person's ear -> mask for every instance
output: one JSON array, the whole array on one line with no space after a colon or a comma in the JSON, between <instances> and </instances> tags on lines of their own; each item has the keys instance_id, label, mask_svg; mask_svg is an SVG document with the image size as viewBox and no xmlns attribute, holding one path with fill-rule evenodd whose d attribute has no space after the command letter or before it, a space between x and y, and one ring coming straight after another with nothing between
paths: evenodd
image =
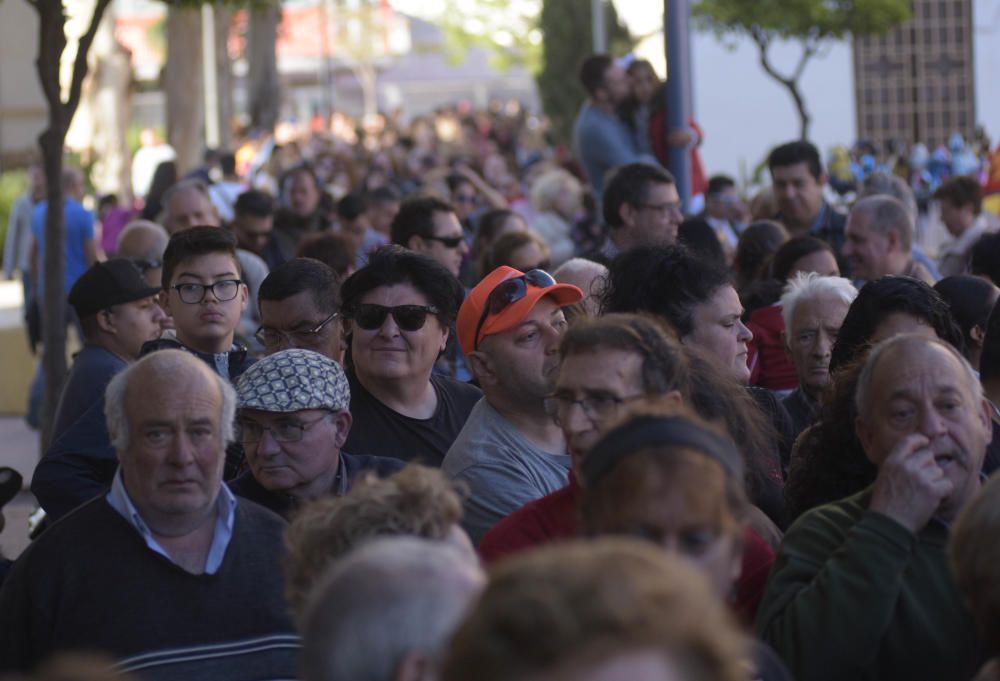
<instances>
[{"instance_id":1,"label":"person's ear","mask_svg":"<svg viewBox=\"0 0 1000 681\"><path fill-rule=\"evenodd\" d=\"M985 339L986 331L978 324L972 327L969 332L969 336L978 347L982 348Z\"/></svg>"},{"instance_id":2,"label":"person's ear","mask_svg":"<svg viewBox=\"0 0 1000 681\"><path fill-rule=\"evenodd\" d=\"M679 390L674 389L669 391L662 396L662 399L664 403L674 406L681 406L683 403L683 396Z\"/></svg>"},{"instance_id":3,"label":"person's ear","mask_svg":"<svg viewBox=\"0 0 1000 681\"><path fill-rule=\"evenodd\" d=\"M158 299L160 306L167 314L169 316L174 317L170 305L170 300L168 288L165 285L158 295Z\"/></svg>"},{"instance_id":4,"label":"person's ear","mask_svg":"<svg viewBox=\"0 0 1000 681\"><path fill-rule=\"evenodd\" d=\"M436 677L434 670L434 664L428 655L420 651L411 650L403 655L396 667L392 676L392 681L433 681Z\"/></svg>"},{"instance_id":5,"label":"person's ear","mask_svg":"<svg viewBox=\"0 0 1000 681\"><path fill-rule=\"evenodd\" d=\"M474 351L466 356L467 365L475 378L479 381L480 385L492 385L496 383L497 377L493 363L488 355L481 351Z\"/></svg>"},{"instance_id":6,"label":"person's ear","mask_svg":"<svg viewBox=\"0 0 1000 681\"><path fill-rule=\"evenodd\" d=\"M443 330L443 335L439 351L439 353L445 351L450 334L450 328L444 325Z\"/></svg>"},{"instance_id":7,"label":"person's ear","mask_svg":"<svg viewBox=\"0 0 1000 681\"><path fill-rule=\"evenodd\" d=\"M423 253L426 249L426 241L421 236L414 234L407 239L406 246L409 250L419 253Z\"/></svg>"},{"instance_id":8,"label":"person's ear","mask_svg":"<svg viewBox=\"0 0 1000 681\"><path fill-rule=\"evenodd\" d=\"M621 220L621 227L629 227L633 225L635 221L636 209L630 204L624 201L619 207L619 216Z\"/></svg>"},{"instance_id":9,"label":"person's ear","mask_svg":"<svg viewBox=\"0 0 1000 681\"><path fill-rule=\"evenodd\" d=\"M249 292L248 288L246 284L240 284L240 307L241 313L245 310L248 304L249 296Z\"/></svg>"},{"instance_id":10,"label":"person's ear","mask_svg":"<svg viewBox=\"0 0 1000 681\"><path fill-rule=\"evenodd\" d=\"M901 249L901 236L898 230L894 229L891 229L886 232L887 252L893 252Z\"/></svg>"},{"instance_id":11,"label":"person's ear","mask_svg":"<svg viewBox=\"0 0 1000 681\"><path fill-rule=\"evenodd\" d=\"M117 334L117 329L114 321L112 312L108 309L99 310L96 316L96 321L101 332L114 335Z\"/></svg>"},{"instance_id":12,"label":"person's ear","mask_svg":"<svg viewBox=\"0 0 1000 681\"><path fill-rule=\"evenodd\" d=\"M348 437L353 421L352 414L346 409L335 413L331 418L336 427L337 431L334 440L334 445L337 450L341 449L344 445Z\"/></svg>"}]
</instances>

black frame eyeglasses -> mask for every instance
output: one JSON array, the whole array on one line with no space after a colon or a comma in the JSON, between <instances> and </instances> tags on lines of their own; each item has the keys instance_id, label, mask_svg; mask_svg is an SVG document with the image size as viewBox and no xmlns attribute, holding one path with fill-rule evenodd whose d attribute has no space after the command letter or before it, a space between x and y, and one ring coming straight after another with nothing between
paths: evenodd
<instances>
[{"instance_id":1,"label":"black frame eyeglasses","mask_svg":"<svg viewBox=\"0 0 1000 681\"><path fill-rule=\"evenodd\" d=\"M482 328L489 316L498 314L510 305L522 299L527 295L528 287L547 288L556 284L556 280L546 271L539 269L532 269L520 276L507 279L501 282L492 290L487 298L484 308L475 330L473 350L477 350L480 340L480 335Z\"/></svg>"},{"instance_id":2,"label":"black frame eyeglasses","mask_svg":"<svg viewBox=\"0 0 1000 681\"><path fill-rule=\"evenodd\" d=\"M285 331L261 325L254 333L254 337L266 348L272 348L280 346L284 340L289 347L310 347L314 346L319 335L330 322L339 316L340 312L335 312L311 328L297 331Z\"/></svg>"},{"instance_id":3,"label":"black frame eyeglasses","mask_svg":"<svg viewBox=\"0 0 1000 681\"><path fill-rule=\"evenodd\" d=\"M400 305L391 307L374 304L360 304L351 312L350 319L362 330L372 331L380 329L385 322L387 316L391 314L395 323L400 330L413 332L421 329L425 324L428 315L439 315L439 310L433 305Z\"/></svg>"},{"instance_id":4,"label":"black frame eyeglasses","mask_svg":"<svg viewBox=\"0 0 1000 681\"><path fill-rule=\"evenodd\" d=\"M208 285L194 282L177 284L169 288L176 291L181 301L186 304L200 304L204 299L206 294L209 290L218 302L226 302L236 298L243 283L241 279L224 279Z\"/></svg>"},{"instance_id":5,"label":"black frame eyeglasses","mask_svg":"<svg viewBox=\"0 0 1000 681\"><path fill-rule=\"evenodd\" d=\"M432 235L428 235L426 236L422 236L423 239L428 240L436 241L450 249L458 248L464 240L464 236L445 237Z\"/></svg>"}]
</instances>

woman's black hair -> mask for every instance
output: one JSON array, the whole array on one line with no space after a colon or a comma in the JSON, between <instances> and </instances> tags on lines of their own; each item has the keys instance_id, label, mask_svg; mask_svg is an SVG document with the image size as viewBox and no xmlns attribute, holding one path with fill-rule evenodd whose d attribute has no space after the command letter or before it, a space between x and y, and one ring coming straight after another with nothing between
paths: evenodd
<instances>
[{"instance_id":1,"label":"woman's black hair","mask_svg":"<svg viewBox=\"0 0 1000 681\"><path fill-rule=\"evenodd\" d=\"M666 319L682 338L694 331L692 315L696 306L709 300L721 287L731 284L731 277L728 270L716 263L700 259L684 246L674 245L634 249L618 256L611 264L602 298L602 312L606 314L616 312L648 312Z\"/></svg>"},{"instance_id":2,"label":"woman's black hair","mask_svg":"<svg viewBox=\"0 0 1000 681\"><path fill-rule=\"evenodd\" d=\"M388 245L374 252L369 259L368 264L358 270L345 280L341 286L344 313L349 317L353 315L365 294L379 287L400 284L410 284L424 295L430 304L438 309L437 316L443 326L450 327L454 324L458 309L464 299L464 289L452 273L433 259L398 246Z\"/></svg>"},{"instance_id":3,"label":"woman's black hair","mask_svg":"<svg viewBox=\"0 0 1000 681\"><path fill-rule=\"evenodd\" d=\"M924 282L908 277L887 275L864 285L851 305L841 326L831 355L830 368L831 373L855 359L869 344L879 324L894 313L909 314L926 322L934 329L938 337L954 346L962 354L964 349L963 334L954 319L947 303L938 293Z\"/></svg>"}]
</instances>

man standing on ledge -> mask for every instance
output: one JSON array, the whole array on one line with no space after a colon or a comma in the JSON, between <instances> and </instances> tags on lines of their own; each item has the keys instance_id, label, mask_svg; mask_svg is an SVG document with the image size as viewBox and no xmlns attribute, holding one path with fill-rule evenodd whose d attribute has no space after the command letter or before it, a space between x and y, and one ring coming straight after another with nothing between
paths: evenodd
<instances>
[{"instance_id":1,"label":"man standing on ledge","mask_svg":"<svg viewBox=\"0 0 1000 681\"><path fill-rule=\"evenodd\" d=\"M634 134L617 113L618 106L629 96L629 82L625 69L606 54L597 54L589 57L584 61L580 71L580 80L588 96L576 119L573 135L573 147L583 166L595 197L599 199L603 193L605 173L613 167L635 162L657 163L656 159L649 155L641 153Z\"/></svg>"}]
</instances>

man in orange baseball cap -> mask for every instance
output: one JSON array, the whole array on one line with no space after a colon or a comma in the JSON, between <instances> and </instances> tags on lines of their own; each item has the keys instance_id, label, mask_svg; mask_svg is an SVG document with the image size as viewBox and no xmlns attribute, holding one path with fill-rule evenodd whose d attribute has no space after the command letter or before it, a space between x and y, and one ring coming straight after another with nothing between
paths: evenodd
<instances>
[{"instance_id":1,"label":"man in orange baseball cap","mask_svg":"<svg viewBox=\"0 0 1000 681\"><path fill-rule=\"evenodd\" d=\"M494 524L524 504L566 485L570 463L562 433L545 412L544 400L553 390L559 367L558 344L567 324L562 308L580 301L584 294L575 286L557 283L550 274L541 270L522 271L502 266L488 275L468 294L457 315L457 335L469 367L483 391L484 398L476 405L444 460L441 468L450 479L463 481L470 491L462 523L475 544Z\"/></svg>"}]
</instances>

